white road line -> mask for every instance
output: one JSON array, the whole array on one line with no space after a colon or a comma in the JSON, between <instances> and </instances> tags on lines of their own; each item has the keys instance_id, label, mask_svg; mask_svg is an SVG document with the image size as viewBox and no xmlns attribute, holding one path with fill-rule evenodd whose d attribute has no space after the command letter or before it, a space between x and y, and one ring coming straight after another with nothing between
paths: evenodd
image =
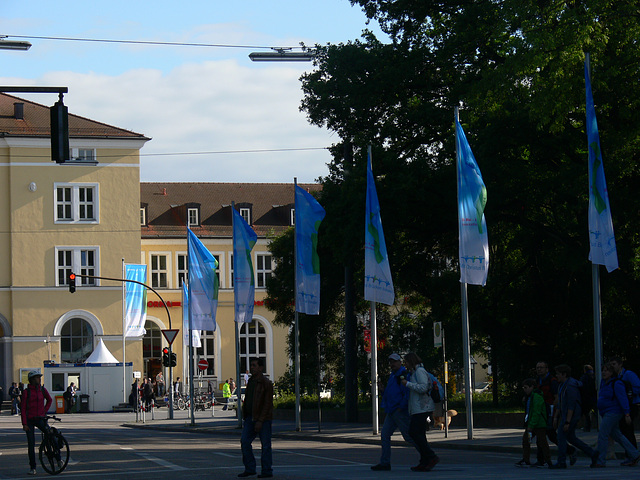
<instances>
[{"instance_id":1,"label":"white road line","mask_svg":"<svg viewBox=\"0 0 640 480\"><path fill-rule=\"evenodd\" d=\"M239 455L230 454L219 452L213 452L214 454L230 458L238 458L241 456Z\"/></svg>"},{"instance_id":2,"label":"white road line","mask_svg":"<svg viewBox=\"0 0 640 480\"><path fill-rule=\"evenodd\" d=\"M185 470L190 470L186 467L180 466L162 459L144 453L134 452L139 456L147 460L157 464L163 467L176 471Z\"/></svg>"},{"instance_id":3,"label":"white road line","mask_svg":"<svg viewBox=\"0 0 640 480\"><path fill-rule=\"evenodd\" d=\"M335 462L341 462L350 464L358 466L368 465L368 463L357 462L329 457L325 456L314 455L297 452L286 450L278 449L274 449L274 453L276 451L286 453L293 455L303 456L313 458L324 460L329 460Z\"/></svg>"}]
</instances>

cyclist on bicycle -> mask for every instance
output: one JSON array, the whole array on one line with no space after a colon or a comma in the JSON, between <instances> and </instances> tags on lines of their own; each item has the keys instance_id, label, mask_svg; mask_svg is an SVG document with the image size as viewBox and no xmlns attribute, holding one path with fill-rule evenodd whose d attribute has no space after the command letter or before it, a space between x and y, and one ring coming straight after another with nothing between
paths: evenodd
<instances>
[{"instance_id":1,"label":"cyclist on bicycle","mask_svg":"<svg viewBox=\"0 0 640 480\"><path fill-rule=\"evenodd\" d=\"M45 417L52 403L52 399L49 393L45 387L41 385L42 374L37 371L31 371L28 375L28 379L29 383L23 393L21 403L21 414L23 429L26 433L28 442L28 452L30 467L29 475L36 475L35 438L35 427L44 432L47 428ZM56 460L60 463L60 457Z\"/></svg>"}]
</instances>

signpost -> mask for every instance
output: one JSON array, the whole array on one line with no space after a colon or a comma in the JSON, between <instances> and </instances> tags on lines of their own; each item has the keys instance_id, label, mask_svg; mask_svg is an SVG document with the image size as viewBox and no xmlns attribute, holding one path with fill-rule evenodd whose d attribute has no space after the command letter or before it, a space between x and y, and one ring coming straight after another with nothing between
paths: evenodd
<instances>
[{"instance_id":1,"label":"signpost","mask_svg":"<svg viewBox=\"0 0 640 480\"><path fill-rule=\"evenodd\" d=\"M207 369L209 365L208 361L206 359L202 359L198 361L198 366L199 370L203 371L207 370Z\"/></svg>"}]
</instances>

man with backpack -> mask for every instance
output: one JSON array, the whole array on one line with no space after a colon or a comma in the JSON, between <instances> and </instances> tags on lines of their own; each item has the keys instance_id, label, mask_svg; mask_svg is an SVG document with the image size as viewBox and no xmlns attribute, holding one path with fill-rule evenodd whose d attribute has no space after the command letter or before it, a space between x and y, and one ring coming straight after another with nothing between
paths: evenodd
<instances>
[{"instance_id":1,"label":"man with backpack","mask_svg":"<svg viewBox=\"0 0 640 480\"><path fill-rule=\"evenodd\" d=\"M581 417L581 395L580 388L582 385L579 381L571 377L571 368L567 365L562 364L555 367L557 379L559 383L558 388L558 403L553 415L553 428L557 429L558 449L558 458L556 464L550 464L548 468L555 469L563 469L567 467L566 461L568 442L583 451L591 459L596 452L584 442L577 438L575 431L578 423Z\"/></svg>"},{"instance_id":2,"label":"man with backpack","mask_svg":"<svg viewBox=\"0 0 640 480\"><path fill-rule=\"evenodd\" d=\"M396 429L399 429L404 439L413 446L415 446L414 442L409 435L409 431L410 417L408 412L409 390L406 386L402 384L402 380L408 378L408 371L402 364L402 359L399 354L394 353L389 356L389 365L391 369L391 374L382 394L381 406L385 411L386 416L381 431L381 444L382 450L380 461L377 465L371 466L371 470L378 471L386 471L391 470L390 460L391 450L391 438Z\"/></svg>"},{"instance_id":3,"label":"man with backpack","mask_svg":"<svg viewBox=\"0 0 640 480\"><path fill-rule=\"evenodd\" d=\"M622 433L637 450L637 443L634 430L634 423L640 408L640 378L632 371L628 370L623 367L623 362L621 358L617 356L612 358L608 361L614 369L617 376L624 383L628 402L630 406L630 411L631 423L626 422L623 417L620 421L619 426Z\"/></svg>"},{"instance_id":4,"label":"man with backpack","mask_svg":"<svg viewBox=\"0 0 640 480\"><path fill-rule=\"evenodd\" d=\"M45 417L52 403L52 399L49 393L45 387L41 385L42 374L37 371L31 371L28 375L28 379L29 383L23 393L21 401L21 416L23 429L26 433L28 441L28 453L30 466L29 475L36 475L35 441L35 426L43 432L47 429L47 425ZM57 459L59 467L61 467L59 453Z\"/></svg>"}]
</instances>

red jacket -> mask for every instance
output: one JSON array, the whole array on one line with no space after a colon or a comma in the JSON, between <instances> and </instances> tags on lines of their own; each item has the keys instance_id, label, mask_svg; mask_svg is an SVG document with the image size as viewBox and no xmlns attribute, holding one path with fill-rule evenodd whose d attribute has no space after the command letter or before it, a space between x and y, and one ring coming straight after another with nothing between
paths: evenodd
<instances>
[{"instance_id":1,"label":"red jacket","mask_svg":"<svg viewBox=\"0 0 640 480\"><path fill-rule=\"evenodd\" d=\"M21 416L23 425L27 425L27 420L38 417L44 417L48 411L52 403L52 399L45 387L28 384L22 395L21 406Z\"/></svg>"}]
</instances>

